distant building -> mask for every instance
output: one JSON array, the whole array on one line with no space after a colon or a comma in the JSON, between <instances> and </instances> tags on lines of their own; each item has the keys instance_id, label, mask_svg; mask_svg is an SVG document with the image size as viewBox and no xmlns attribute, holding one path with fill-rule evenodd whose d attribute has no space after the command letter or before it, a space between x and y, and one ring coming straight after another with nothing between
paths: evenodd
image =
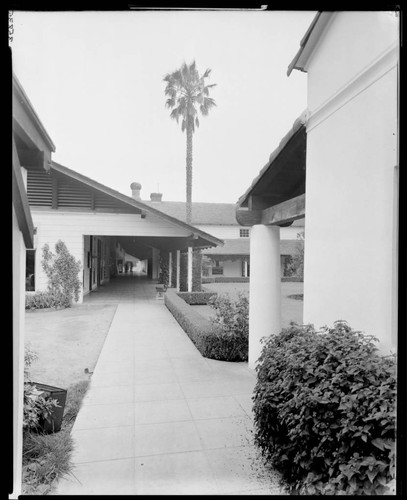
<instances>
[{"instance_id":1,"label":"distant building","mask_svg":"<svg viewBox=\"0 0 407 500\"><path fill-rule=\"evenodd\" d=\"M250 277L250 227L241 227L236 218L236 204L227 203L192 202L192 225L223 240L225 245L203 249L202 253L206 258L207 265L203 266L204 276L211 277L222 276L230 278ZM290 261L292 256L296 254L299 243L298 235L304 231L304 220L298 220L290 227L286 227L281 229L280 258L281 277L288 275ZM150 200L144 202L175 218L185 221L186 217L185 202L162 200L163 193L151 193Z\"/></svg>"}]
</instances>

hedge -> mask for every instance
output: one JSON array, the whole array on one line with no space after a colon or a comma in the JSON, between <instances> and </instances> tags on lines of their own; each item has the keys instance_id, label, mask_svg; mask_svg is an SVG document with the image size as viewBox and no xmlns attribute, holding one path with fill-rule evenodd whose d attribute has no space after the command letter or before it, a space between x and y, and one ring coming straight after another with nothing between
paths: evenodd
<instances>
[{"instance_id":1,"label":"hedge","mask_svg":"<svg viewBox=\"0 0 407 500\"><path fill-rule=\"evenodd\" d=\"M233 361L240 360L239 346L236 345L233 338L215 326L212 322L201 315L194 307L190 305L174 290L168 289L164 296L164 301L166 306L202 355L202 356L213 359L227 361Z\"/></svg>"},{"instance_id":2,"label":"hedge","mask_svg":"<svg viewBox=\"0 0 407 500\"><path fill-rule=\"evenodd\" d=\"M199 292L178 292L178 296L182 298L187 304L192 305L207 305L209 301L212 297L217 295L217 292L208 292L203 291Z\"/></svg>"},{"instance_id":3,"label":"hedge","mask_svg":"<svg viewBox=\"0 0 407 500\"><path fill-rule=\"evenodd\" d=\"M280 471L291 494L310 495L331 495L335 494L358 495L383 494L387 492L389 483L394 482L395 466L395 429L396 363L395 356L382 356L374 345L374 338L352 330L345 321L337 321L332 328L325 327L319 332L311 325L300 326L293 324L278 334L265 339L257 368L257 381L253 398L254 404L255 440L274 467Z\"/></svg>"},{"instance_id":4,"label":"hedge","mask_svg":"<svg viewBox=\"0 0 407 500\"><path fill-rule=\"evenodd\" d=\"M249 282L251 278L247 277L232 277L218 276L214 277L206 277L202 278L202 284L217 283L232 283Z\"/></svg>"}]
</instances>

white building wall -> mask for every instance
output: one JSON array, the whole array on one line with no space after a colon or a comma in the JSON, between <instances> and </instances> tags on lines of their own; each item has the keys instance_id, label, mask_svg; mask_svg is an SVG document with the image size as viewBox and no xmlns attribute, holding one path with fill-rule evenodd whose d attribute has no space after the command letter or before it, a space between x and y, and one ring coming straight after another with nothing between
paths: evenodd
<instances>
[{"instance_id":1,"label":"white building wall","mask_svg":"<svg viewBox=\"0 0 407 500\"><path fill-rule=\"evenodd\" d=\"M395 167L398 163L397 144L397 68L387 59L375 72L360 80L356 86L349 89L346 99L339 99L324 117L311 115L307 129L306 224L306 244L304 278L304 322L314 324L317 328L340 319L346 320L353 328L379 337L383 350L396 349L394 302L397 298L394 260L396 239L394 227L395 188ZM334 90L338 73L342 71L347 77L363 68L373 55L385 50L385 46L378 47L378 41L387 42L389 37L381 35L382 24L373 25L363 21L358 27L352 14L336 15L331 29L324 38L320 53L314 56L309 69L309 84L311 105L316 102L318 94L322 99ZM373 44L362 50L354 42L365 28L369 30L369 39ZM327 74L333 61L338 67L331 74ZM377 19L377 15L367 14L367 20Z\"/></svg>"},{"instance_id":2,"label":"white building wall","mask_svg":"<svg viewBox=\"0 0 407 500\"><path fill-rule=\"evenodd\" d=\"M155 217L147 215L146 219L141 219L140 215L134 214L127 214L84 212L55 210L38 210L32 209L32 216L34 224L37 228L36 241L36 260L35 264L36 290L47 290L47 278L41 267L42 253L42 248L45 243L49 244L52 252L56 242L60 239L65 243L69 251L83 266L85 253L84 240L83 235L114 236L186 236L187 232L180 228ZM82 283L83 275L82 270L79 277ZM126 256L123 250L121 259ZM82 292L79 302L82 302Z\"/></svg>"},{"instance_id":3,"label":"white building wall","mask_svg":"<svg viewBox=\"0 0 407 500\"><path fill-rule=\"evenodd\" d=\"M197 228L210 234L218 238L223 239L250 239L248 238L240 237L240 229L249 229L249 233L251 230L251 228L237 225L235 226L209 225L198 225ZM297 238L297 234L304 231L304 227L300 226L289 226L280 228L281 235L281 239L290 240L294 240Z\"/></svg>"},{"instance_id":4,"label":"white building wall","mask_svg":"<svg viewBox=\"0 0 407 500\"><path fill-rule=\"evenodd\" d=\"M398 45L398 20L393 13L380 11L354 11L345 13L341 12L334 13L330 23L327 27L308 63L308 108L313 112L325 102L337 93L353 79L364 71L390 48Z\"/></svg>"},{"instance_id":5,"label":"white building wall","mask_svg":"<svg viewBox=\"0 0 407 500\"><path fill-rule=\"evenodd\" d=\"M243 261L240 260L236 261L224 261L223 264L223 276L228 277L241 277L242 275L242 262Z\"/></svg>"},{"instance_id":6,"label":"white building wall","mask_svg":"<svg viewBox=\"0 0 407 500\"><path fill-rule=\"evenodd\" d=\"M237 225L196 225L197 228L209 234L221 239L236 239L240 238L240 229L244 227Z\"/></svg>"},{"instance_id":7,"label":"white building wall","mask_svg":"<svg viewBox=\"0 0 407 500\"><path fill-rule=\"evenodd\" d=\"M24 364L24 338L25 326L24 322L25 310L25 281L26 249L21 231L20 230L13 205L12 214L12 244L13 248L12 257L13 287L12 293L13 295L13 495L9 498L18 498L21 493L22 465L22 438L23 416Z\"/></svg>"}]
</instances>

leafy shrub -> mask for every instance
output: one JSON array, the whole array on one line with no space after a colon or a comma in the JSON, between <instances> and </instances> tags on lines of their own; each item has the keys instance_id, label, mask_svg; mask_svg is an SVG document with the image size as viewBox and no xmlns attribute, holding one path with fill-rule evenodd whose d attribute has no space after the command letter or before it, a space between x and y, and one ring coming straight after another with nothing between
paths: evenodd
<instances>
[{"instance_id":1,"label":"leafy shrub","mask_svg":"<svg viewBox=\"0 0 407 500\"><path fill-rule=\"evenodd\" d=\"M22 488L23 494L34 495L45 495L51 493L53 484L60 478L71 473L72 468L71 457L73 449L73 441L70 432L80 408L84 396L89 385L89 380L84 380L70 386L67 395L62 424L61 431L53 434L40 434L28 432L24 432L23 439L23 466L22 475L23 483Z\"/></svg>"},{"instance_id":2,"label":"leafy shrub","mask_svg":"<svg viewBox=\"0 0 407 500\"><path fill-rule=\"evenodd\" d=\"M55 290L53 291L38 291L34 293L26 294L25 299L25 309L30 310L48 308L65 308L70 307L70 302L68 297L61 292Z\"/></svg>"},{"instance_id":3,"label":"leafy shrub","mask_svg":"<svg viewBox=\"0 0 407 500\"><path fill-rule=\"evenodd\" d=\"M326 327L317 333L312 326L291 325L279 334L266 339L256 368L258 380L254 392L255 440L269 460L282 474L291 491L301 494L383 494L394 477L395 433L395 397L396 385L394 356L381 356L374 344L374 338L352 330L345 321L337 321L332 329Z\"/></svg>"},{"instance_id":4,"label":"leafy shrub","mask_svg":"<svg viewBox=\"0 0 407 500\"><path fill-rule=\"evenodd\" d=\"M25 346L24 361L24 382L23 405L23 430L36 430L40 429L43 421L45 420L50 422L54 408L59 406L58 401L49 397L49 393L37 389L37 387L30 381L29 372L31 365L38 357L36 353L28 346Z\"/></svg>"},{"instance_id":5,"label":"leafy shrub","mask_svg":"<svg viewBox=\"0 0 407 500\"><path fill-rule=\"evenodd\" d=\"M64 242L59 239L55 246L55 255L50 251L48 243L43 246L43 255L42 266L48 278L48 291L52 293L62 293L65 297L66 308L70 306L73 300L78 301L81 287L81 282L78 275L81 270L81 263L74 258L69 252Z\"/></svg>"},{"instance_id":6,"label":"leafy shrub","mask_svg":"<svg viewBox=\"0 0 407 500\"><path fill-rule=\"evenodd\" d=\"M209 320L205 318L191 306L184 301L177 293L169 289L166 293L164 298L166 307L167 307L202 355L208 358L227 361L231 361L240 360L241 350L232 337L214 324Z\"/></svg>"},{"instance_id":7,"label":"leafy shrub","mask_svg":"<svg viewBox=\"0 0 407 500\"><path fill-rule=\"evenodd\" d=\"M249 300L247 294L240 292L236 300L232 300L228 294L213 297L209 300L209 304L215 311L215 317L211 319L212 323L222 332L222 337L228 340L228 344L230 344L230 351L229 358L231 355L234 359L244 361L248 359L249 318Z\"/></svg>"},{"instance_id":8,"label":"leafy shrub","mask_svg":"<svg viewBox=\"0 0 407 500\"><path fill-rule=\"evenodd\" d=\"M201 291L203 292L179 292L178 295L180 297L188 304L191 305L207 305L209 301L212 297L217 295L217 293L215 292L207 292Z\"/></svg>"}]
</instances>

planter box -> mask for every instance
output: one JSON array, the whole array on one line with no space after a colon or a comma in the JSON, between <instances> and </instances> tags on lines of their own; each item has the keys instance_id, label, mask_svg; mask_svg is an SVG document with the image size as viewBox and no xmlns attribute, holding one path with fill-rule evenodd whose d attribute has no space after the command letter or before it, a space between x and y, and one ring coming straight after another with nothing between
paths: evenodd
<instances>
[{"instance_id":1,"label":"planter box","mask_svg":"<svg viewBox=\"0 0 407 500\"><path fill-rule=\"evenodd\" d=\"M50 418L51 421L43 420L40 425L41 431L45 433L49 433L58 432L61 428L67 393L67 390L39 383L32 382L39 391L43 391L46 393L45 398L46 399L50 398L58 401L59 406L55 408Z\"/></svg>"}]
</instances>

